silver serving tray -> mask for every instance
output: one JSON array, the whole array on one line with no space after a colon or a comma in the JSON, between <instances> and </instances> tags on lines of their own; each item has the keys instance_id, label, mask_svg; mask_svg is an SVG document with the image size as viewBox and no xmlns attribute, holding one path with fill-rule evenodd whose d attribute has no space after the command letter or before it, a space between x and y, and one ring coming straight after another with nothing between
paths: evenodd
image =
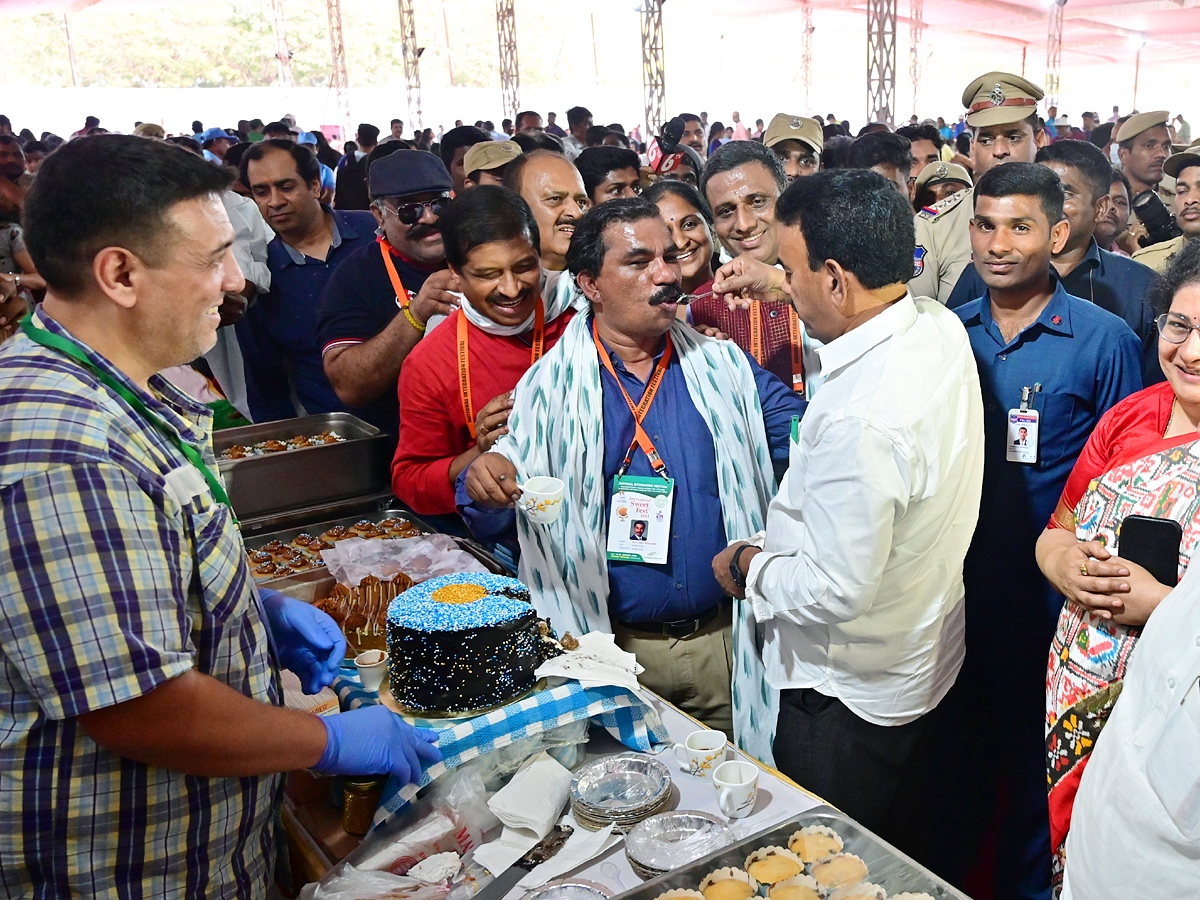
<instances>
[{"instance_id":1,"label":"silver serving tray","mask_svg":"<svg viewBox=\"0 0 1200 900\"><path fill-rule=\"evenodd\" d=\"M748 855L755 849L772 845L786 847L789 837L800 828L812 825L825 825L836 831L844 841L844 851L859 856L868 866L868 881L883 886L890 895L903 892L924 892L937 899L971 900L966 895L841 812L830 806L822 804L780 825L770 828L709 854L690 864L654 878L617 896L614 900L651 900L669 889L697 890L701 879L716 869L728 866L742 868Z\"/></svg>"},{"instance_id":2,"label":"silver serving tray","mask_svg":"<svg viewBox=\"0 0 1200 900\"><path fill-rule=\"evenodd\" d=\"M271 439L284 440L300 435L311 436L327 431L337 432L345 441L232 460L220 460L218 464L234 510L239 518L252 518L278 512L316 506L343 499L377 493L387 488L390 481L391 439L377 428L347 413L338 412L251 425L218 431L213 435L216 456L235 444L248 445Z\"/></svg>"}]
</instances>

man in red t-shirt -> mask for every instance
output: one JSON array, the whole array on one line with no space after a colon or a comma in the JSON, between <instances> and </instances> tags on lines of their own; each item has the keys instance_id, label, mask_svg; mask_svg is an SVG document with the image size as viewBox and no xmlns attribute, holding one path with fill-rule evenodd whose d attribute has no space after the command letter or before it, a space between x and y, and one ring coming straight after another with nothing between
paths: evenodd
<instances>
[{"instance_id":1,"label":"man in red t-shirt","mask_svg":"<svg viewBox=\"0 0 1200 900\"><path fill-rule=\"evenodd\" d=\"M544 301L538 225L527 203L516 193L500 186L478 186L453 201L441 215L440 224L447 262L459 281L465 302L411 351L401 371L399 381L400 424L399 441L392 469L393 491L418 514L436 515L456 512L454 484L459 473L506 431L512 390L533 362L554 346L572 316L566 291Z\"/></svg>"}]
</instances>

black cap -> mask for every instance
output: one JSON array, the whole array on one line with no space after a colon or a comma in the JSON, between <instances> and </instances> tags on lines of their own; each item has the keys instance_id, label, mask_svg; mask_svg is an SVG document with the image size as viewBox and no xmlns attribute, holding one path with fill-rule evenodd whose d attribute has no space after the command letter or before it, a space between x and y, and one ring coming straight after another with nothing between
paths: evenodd
<instances>
[{"instance_id":1,"label":"black cap","mask_svg":"<svg viewBox=\"0 0 1200 900\"><path fill-rule=\"evenodd\" d=\"M390 154L371 163L369 170L369 191L371 199L435 192L450 191L453 186L451 176L442 161L431 153L417 150L405 150Z\"/></svg>"}]
</instances>

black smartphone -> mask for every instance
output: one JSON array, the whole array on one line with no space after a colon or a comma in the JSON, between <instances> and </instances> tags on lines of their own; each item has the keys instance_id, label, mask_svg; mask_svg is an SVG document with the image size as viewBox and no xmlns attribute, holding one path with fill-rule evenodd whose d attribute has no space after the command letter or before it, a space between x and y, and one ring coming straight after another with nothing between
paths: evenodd
<instances>
[{"instance_id":1,"label":"black smartphone","mask_svg":"<svg viewBox=\"0 0 1200 900\"><path fill-rule=\"evenodd\" d=\"M1178 569L1179 555L1182 538L1182 526L1174 520L1137 515L1130 515L1123 520L1118 533L1118 555L1145 568L1161 583L1173 587L1178 583Z\"/></svg>"}]
</instances>

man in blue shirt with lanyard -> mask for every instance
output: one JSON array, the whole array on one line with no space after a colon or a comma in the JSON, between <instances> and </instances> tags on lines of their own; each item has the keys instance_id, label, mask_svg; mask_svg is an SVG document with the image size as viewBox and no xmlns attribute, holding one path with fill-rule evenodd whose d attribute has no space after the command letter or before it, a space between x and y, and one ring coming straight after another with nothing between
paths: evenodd
<instances>
[{"instance_id":1,"label":"man in blue shirt with lanyard","mask_svg":"<svg viewBox=\"0 0 1200 900\"><path fill-rule=\"evenodd\" d=\"M375 240L375 220L368 211L334 210L321 203L320 173L315 155L291 141L271 139L254 144L242 157L239 174L275 235L268 247L268 267L271 273L271 289L260 297L235 326L245 365L248 401L253 420L261 422L336 411L358 412L340 400L325 375L318 338L318 303L331 272L355 250Z\"/></svg>"},{"instance_id":2,"label":"man in blue shirt with lanyard","mask_svg":"<svg viewBox=\"0 0 1200 900\"><path fill-rule=\"evenodd\" d=\"M1052 513L1076 459L1100 417L1119 400L1142 387L1139 341L1119 317L1066 292L1050 267L1051 255L1061 251L1069 237L1062 182L1049 167L1027 163L1011 163L991 169L976 184L970 232L975 267L988 293L955 309L966 327L979 368L984 403L985 471L979 520L963 570L966 593L966 659L957 683L942 706L942 732L935 741L934 780L941 800L964 812L948 821L932 867L961 884L963 862L977 858L977 843L999 807L997 780L1007 783L1007 809L996 853L996 897L1050 898L1050 854L1043 725L1046 660L1062 600L1039 573L1034 554L1035 542Z\"/></svg>"},{"instance_id":3,"label":"man in blue shirt with lanyard","mask_svg":"<svg viewBox=\"0 0 1200 900\"><path fill-rule=\"evenodd\" d=\"M235 232L220 200L230 174L179 147L131 136L101 135L65 145L47 160L25 206L29 250L48 286L44 302L0 351L0 709L4 709L0 765L0 893L7 897L121 896L272 897L282 772L305 768L340 774L393 773L407 782L420 777L421 762L440 758L429 737L381 706L320 718L283 707L279 668L292 669L310 694L332 681L346 647L334 621L305 602L256 588L213 454L210 411L156 373L196 358L214 345L223 295L242 289L243 277L231 252Z\"/></svg>"},{"instance_id":4,"label":"man in blue shirt with lanyard","mask_svg":"<svg viewBox=\"0 0 1200 900\"><path fill-rule=\"evenodd\" d=\"M530 586L535 604L562 631L613 630L619 645L635 654L646 669L642 682L714 728L732 731L736 711L730 697L732 605L711 571L711 559L762 518L775 488L775 468L786 465L793 419L802 415L807 403L730 341L711 341L675 319L681 292L677 249L654 205L640 198L615 200L596 206L578 222L568 256L569 266L591 305L591 315L577 315L559 342L517 385L508 433L458 477L458 503L469 525L480 539L494 540L517 525L521 546L521 576ZM554 476L566 482L562 515L553 523L539 526L510 508L520 501L519 483L534 475ZM645 521L644 541L631 538L636 520Z\"/></svg>"}]
</instances>

